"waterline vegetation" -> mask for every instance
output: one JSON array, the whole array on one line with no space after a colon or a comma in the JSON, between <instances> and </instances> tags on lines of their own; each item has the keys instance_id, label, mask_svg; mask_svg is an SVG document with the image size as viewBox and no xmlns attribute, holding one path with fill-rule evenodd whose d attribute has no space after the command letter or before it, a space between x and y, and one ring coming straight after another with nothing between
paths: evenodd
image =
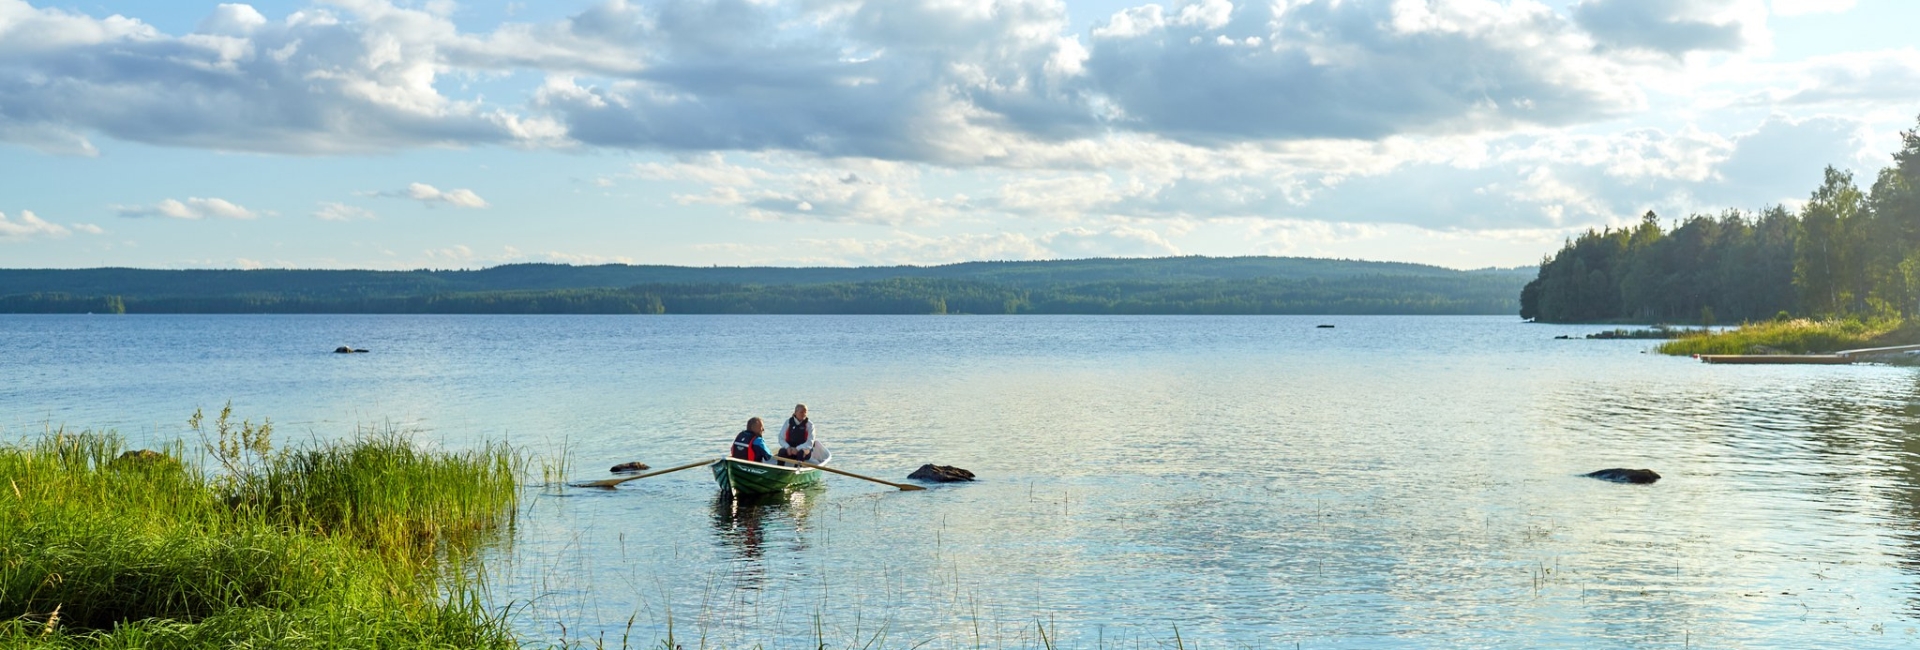
<instances>
[{"instance_id":1,"label":"waterline vegetation","mask_svg":"<svg viewBox=\"0 0 1920 650\"><path fill-rule=\"evenodd\" d=\"M1791 318L1743 324L1740 328L1719 332L1702 332L1669 341L1657 347L1658 352L1673 355L1725 355L1830 353L1843 350L1912 344L1920 339L1920 334L1913 321L1894 318L1840 318L1821 320Z\"/></svg>"},{"instance_id":2,"label":"waterline vegetation","mask_svg":"<svg viewBox=\"0 0 1920 650\"><path fill-rule=\"evenodd\" d=\"M488 608L472 556L477 544L512 526L518 498L518 457L501 446L461 454L418 451L400 432L363 430L349 441L301 449L273 450L270 423L233 425L229 409L216 419L208 450L219 464L216 472L185 462L187 447L178 443L159 453L126 452L124 440L113 433L50 431L36 439L0 446L1 501L0 514L0 646L50 648L351 647L518 648L505 612Z\"/></svg>"}]
</instances>

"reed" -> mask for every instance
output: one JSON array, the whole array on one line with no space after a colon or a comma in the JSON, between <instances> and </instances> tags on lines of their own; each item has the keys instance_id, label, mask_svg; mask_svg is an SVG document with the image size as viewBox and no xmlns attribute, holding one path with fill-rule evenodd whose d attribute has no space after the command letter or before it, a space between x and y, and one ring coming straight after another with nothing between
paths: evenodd
<instances>
[{"instance_id":1,"label":"reed","mask_svg":"<svg viewBox=\"0 0 1920 650\"><path fill-rule=\"evenodd\" d=\"M345 443L275 453L262 435L241 464L222 463L220 473L179 461L187 450L177 443L159 453L125 454L123 439L111 433L53 431L0 449L0 646L57 648L180 647L518 647L504 615L489 612L477 584L465 577L466 545L512 522L517 494L513 454L497 447L465 455L419 452L396 433L365 434Z\"/></svg>"}]
</instances>

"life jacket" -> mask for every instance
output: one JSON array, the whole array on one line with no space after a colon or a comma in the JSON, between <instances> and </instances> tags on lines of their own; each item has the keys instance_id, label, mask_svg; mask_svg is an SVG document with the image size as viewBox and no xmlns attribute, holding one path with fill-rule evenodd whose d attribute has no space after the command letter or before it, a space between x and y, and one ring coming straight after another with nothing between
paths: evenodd
<instances>
[{"instance_id":1,"label":"life jacket","mask_svg":"<svg viewBox=\"0 0 1920 650\"><path fill-rule=\"evenodd\" d=\"M762 450L762 446L754 444L759 436L751 431L744 430L737 435L732 447L730 457L755 462L764 462L768 459Z\"/></svg>"},{"instance_id":2,"label":"life jacket","mask_svg":"<svg viewBox=\"0 0 1920 650\"><path fill-rule=\"evenodd\" d=\"M811 450L812 446L811 420L802 423L789 416L784 429L783 441L785 447L805 451Z\"/></svg>"},{"instance_id":3,"label":"life jacket","mask_svg":"<svg viewBox=\"0 0 1920 650\"><path fill-rule=\"evenodd\" d=\"M804 460L811 458L814 453L814 420L808 420L801 422L788 416L785 431L781 431L780 440L780 458L800 458Z\"/></svg>"}]
</instances>

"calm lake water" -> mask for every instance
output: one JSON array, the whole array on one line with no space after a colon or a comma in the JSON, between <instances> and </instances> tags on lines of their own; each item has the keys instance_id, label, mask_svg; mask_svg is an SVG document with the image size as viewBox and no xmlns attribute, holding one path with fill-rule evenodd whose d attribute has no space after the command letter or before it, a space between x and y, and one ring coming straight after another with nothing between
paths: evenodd
<instances>
[{"instance_id":1,"label":"calm lake water","mask_svg":"<svg viewBox=\"0 0 1920 650\"><path fill-rule=\"evenodd\" d=\"M1920 370L1871 366L1713 366L1645 353L1647 341L1553 341L1597 328L1522 324L1502 317L1024 317L0 316L0 434L13 439L53 426L115 428L141 446L184 437L189 413L232 401L237 416L274 419L282 442L349 437L358 424L410 426L423 444L459 449L504 440L550 459L570 458L572 479L602 479L612 463L639 459L661 468L719 454L748 416L778 417L805 401L842 468L897 480L925 461L969 467L982 480L906 494L846 477L768 504L720 500L704 469L636 481L612 491L530 488L515 537L490 552L491 591L532 640L599 638L618 648L631 620L634 647L672 633L686 647L810 648L817 633L833 647L1039 647L1041 627L1057 647L1173 647L1258 647L1913 647L1920 632ZM1615 485L1576 476L1606 467L1652 467L1667 478L1652 486ZM370 355L330 355L336 345L372 348Z\"/></svg>"}]
</instances>

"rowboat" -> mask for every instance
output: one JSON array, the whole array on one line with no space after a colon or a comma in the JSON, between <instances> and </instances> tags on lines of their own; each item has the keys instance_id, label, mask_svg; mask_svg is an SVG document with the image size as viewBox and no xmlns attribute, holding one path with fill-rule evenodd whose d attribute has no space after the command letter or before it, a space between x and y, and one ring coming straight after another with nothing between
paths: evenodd
<instances>
[{"instance_id":1,"label":"rowboat","mask_svg":"<svg viewBox=\"0 0 1920 650\"><path fill-rule=\"evenodd\" d=\"M721 458L710 465L716 482L722 490L731 490L735 495L750 494L764 494L819 484L824 481L824 473L814 468L785 466L776 464L755 462L731 458ZM821 465L827 464L831 459L831 454L822 447L816 452L824 455L810 462Z\"/></svg>"}]
</instances>

